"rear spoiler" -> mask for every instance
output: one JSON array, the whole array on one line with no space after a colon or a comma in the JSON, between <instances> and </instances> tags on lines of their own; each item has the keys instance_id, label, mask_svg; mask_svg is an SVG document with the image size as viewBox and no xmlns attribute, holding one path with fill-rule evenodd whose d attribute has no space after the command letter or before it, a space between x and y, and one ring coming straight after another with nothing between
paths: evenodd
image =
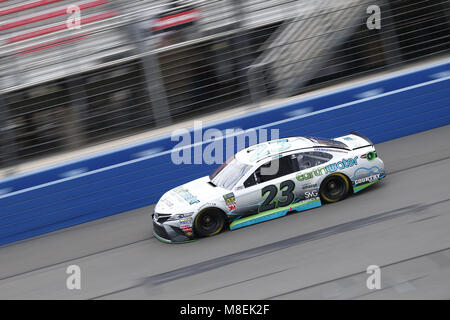
<instances>
[{"instance_id":1,"label":"rear spoiler","mask_svg":"<svg viewBox=\"0 0 450 320\"><path fill-rule=\"evenodd\" d=\"M374 145L370 139L363 135L359 133L353 131L351 132L350 133L350 134L358 136L363 139L367 141L370 145L370 146L374 146Z\"/></svg>"},{"instance_id":2,"label":"rear spoiler","mask_svg":"<svg viewBox=\"0 0 450 320\"><path fill-rule=\"evenodd\" d=\"M343 143L348 146L351 150L354 150L374 146L370 139L359 133L353 132L352 132L348 135L339 137L334 139L335 140Z\"/></svg>"}]
</instances>

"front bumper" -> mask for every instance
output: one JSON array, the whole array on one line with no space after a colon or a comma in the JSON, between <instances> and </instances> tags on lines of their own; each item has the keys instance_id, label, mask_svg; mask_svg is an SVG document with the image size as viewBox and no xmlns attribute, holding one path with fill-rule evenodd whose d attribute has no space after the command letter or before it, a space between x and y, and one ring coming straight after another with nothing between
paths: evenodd
<instances>
[{"instance_id":1,"label":"front bumper","mask_svg":"<svg viewBox=\"0 0 450 320\"><path fill-rule=\"evenodd\" d=\"M193 234L188 235L180 228L176 226L166 223L160 223L155 220L152 214L153 228L153 235L160 241L167 243L183 243L190 242L195 240Z\"/></svg>"}]
</instances>

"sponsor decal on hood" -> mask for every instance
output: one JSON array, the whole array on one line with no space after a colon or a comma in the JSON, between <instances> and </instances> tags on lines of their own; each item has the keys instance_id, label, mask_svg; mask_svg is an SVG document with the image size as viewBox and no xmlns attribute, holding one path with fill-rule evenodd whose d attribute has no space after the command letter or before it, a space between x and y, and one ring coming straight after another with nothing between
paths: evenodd
<instances>
[{"instance_id":1,"label":"sponsor decal on hood","mask_svg":"<svg viewBox=\"0 0 450 320\"><path fill-rule=\"evenodd\" d=\"M191 205L200 202L195 195L191 194L187 189L182 187L178 187L173 190L174 195L175 194L187 202Z\"/></svg>"}]
</instances>

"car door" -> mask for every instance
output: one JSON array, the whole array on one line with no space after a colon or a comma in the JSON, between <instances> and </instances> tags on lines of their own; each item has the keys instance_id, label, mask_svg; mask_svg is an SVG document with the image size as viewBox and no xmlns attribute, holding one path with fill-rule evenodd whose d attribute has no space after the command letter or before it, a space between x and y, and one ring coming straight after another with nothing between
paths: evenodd
<instances>
[{"instance_id":1,"label":"car door","mask_svg":"<svg viewBox=\"0 0 450 320\"><path fill-rule=\"evenodd\" d=\"M298 186L298 190L297 194L298 199L304 200L317 197L319 192L321 177L325 176L327 171L325 168L326 164L334 157L331 153L319 151L306 151L295 154L295 158L298 165L298 171L296 175L296 179Z\"/></svg>"},{"instance_id":2,"label":"car door","mask_svg":"<svg viewBox=\"0 0 450 320\"><path fill-rule=\"evenodd\" d=\"M264 163L251 173L250 175L236 191L236 201L237 207L235 213L241 216L254 214L275 209L281 206L287 206L295 200L295 192L296 187L295 178L295 173L298 169L295 157L291 156L287 156L277 159L273 159Z\"/></svg>"}]
</instances>

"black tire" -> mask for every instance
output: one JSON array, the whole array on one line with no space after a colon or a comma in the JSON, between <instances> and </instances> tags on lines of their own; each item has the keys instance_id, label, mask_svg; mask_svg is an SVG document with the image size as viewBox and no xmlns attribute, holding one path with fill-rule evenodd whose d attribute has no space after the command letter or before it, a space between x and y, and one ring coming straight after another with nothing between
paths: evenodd
<instances>
[{"instance_id":1,"label":"black tire","mask_svg":"<svg viewBox=\"0 0 450 320\"><path fill-rule=\"evenodd\" d=\"M344 199L348 195L350 188L350 183L348 179L344 174L340 173L335 173L325 178L321 184L320 191L320 195L322 199L326 202L331 203L339 201Z\"/></svg>"},{"instance_id":2,"label":"black tire","mask_svg":"<svg viewBox=\"0 0 450 320\"><path fill-rule=\"evenodd\" d=\"M225 225L225 219L223 214L220 210L216 209L206 209L208 210L201 211L196 217L194 221L194 230L197 236L204 237L213 236L221 232Z\"/></svg>"}]
</instances>

